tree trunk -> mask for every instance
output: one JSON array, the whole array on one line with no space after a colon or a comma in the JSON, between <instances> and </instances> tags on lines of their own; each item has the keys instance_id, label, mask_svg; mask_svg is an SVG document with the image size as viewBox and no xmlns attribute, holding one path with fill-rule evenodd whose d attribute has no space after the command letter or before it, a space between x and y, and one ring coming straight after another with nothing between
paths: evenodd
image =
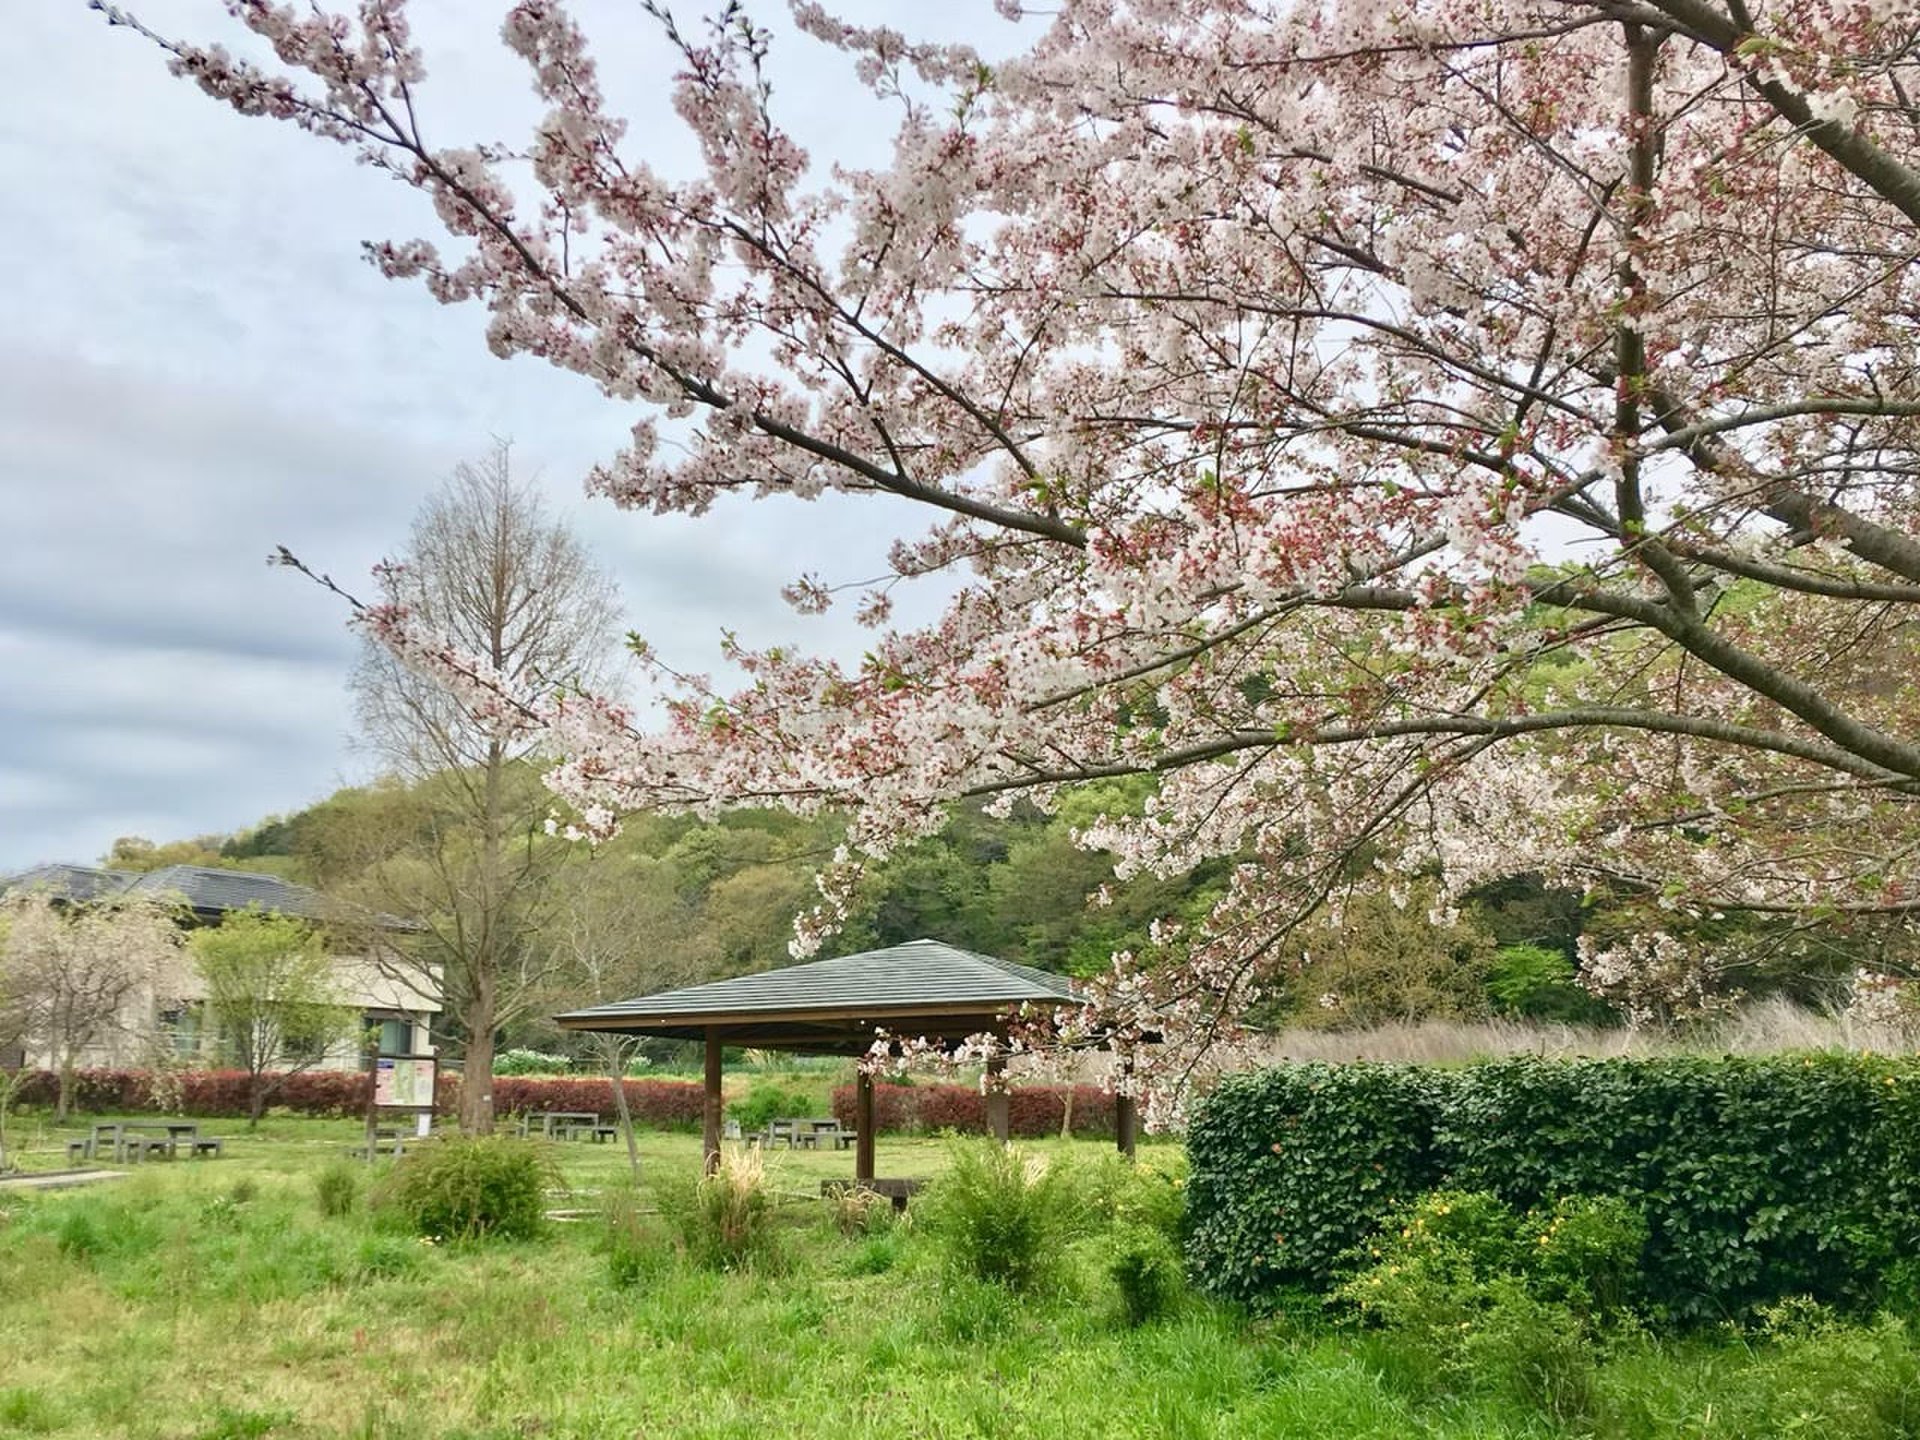
<instances>
[{"instance_id":1,"label":"tree trunk","mask_svg":"<svg viewBox=\"0 0 1920 1440\"><path fill-rule=\"evenodd\" d=\"M1074 1104L1076 1089L1075 1085L1070 1079L1063 1088L1063 1116L1060 1136L1063 1140L1071 1138Z\"/></svg>"},{"instance_id":2,"label":"tree trunk","mask_svg":"<svg viewBox=\"0 0 1920 1440\"><path fill-rule=\"evenodd\" d=\"M491 1135L494 1125L492 1086L501 944L503 940L503 856L502 785L506 751L498 739L490 741L485 768L481 816L480 893L477 945L469 961L469 999L463 1017L467 1031L461 1103L461 1129L467 1135ZM496 665L503 665L497 622L492 646Z\"/></svg>"},{"instance_id":3,"label":"tree trunk","mask_svg":"<svg viewBox=\"0 0 1920 1440\"><path fill-rule=\"evenodd\" d=\"M495 1126L492 1087L495 1046L494 1027L494 1009L490 993L475 998L465 1009L463 1019L467 1032L460 1101L460 1127L469 1136L490 1134Z\"/></svg>"},{"instance_id":4,"label":"tree trunk","mask_svg":"<svg viewBox=\"0 0 1920 1440\"><path fill-rule=\"evenodd\" d=\"M12 1162L9 1157L7 1124L10 1111L17 1093L24 1083L28 1072L23 1064L10 1072L0 1072L0 1176L9 1173L12 1168Z\"/></svg>"},{"instance_id":5,"label":"tree trunk","mask_svg":"<svg viewBox=\"0 0 1920 1440\"><path fill-rule=\"evenodd\" d=\"M75 1066L72 1050L63 1050L58 1069L58 1083L56 1099L55 1118L56 1123L65 1123L71 1113Z\"/></svg>"},{"instance_id":6,"label":"tree trunk","mask_svg":"<svg viewBox=\"0 0 1920 1440\"><path fill-rule=\"evenodd\" d=\"M624 1055L617 1043L610 1048L610 1076L619 1126L627 1151L632 1181L637 1188L641 1180L641 1165L629 1107L624 1088Z\"/></svg>"},{"instance_id":7,"label":"tree trunk","mask_svg":"<svg viewBox=\"0 0 1920 1440\"><path fill-rule=\"evenodd\" d=\"M250 1079L247 1127L249 1132L256 1131L265 1108L268 1097L265 1085L261 1077L256 1075Z\"/></svg>"}]
</instances>

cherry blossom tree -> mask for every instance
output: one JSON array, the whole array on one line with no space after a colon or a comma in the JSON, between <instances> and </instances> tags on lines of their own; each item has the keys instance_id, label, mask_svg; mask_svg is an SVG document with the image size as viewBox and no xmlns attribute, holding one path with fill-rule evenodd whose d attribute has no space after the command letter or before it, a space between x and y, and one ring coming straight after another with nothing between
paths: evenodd
<instances>
[{"instance_id":1,"label":"cherry blossom tree","mask_svg":"<svg viewBox=\"0 0 1920 1440\"><path fill-rule=\"evenodd\" d=\"M75 1074L88 1050L111 1039L131 1039L155 1050L165 1043L157 1027L156 1014L191 991L175 909L166 902L147 896L117 896L78 904L41 890L9 891L0 908L0 1024L47 1055L57 1075L56 1119L64 1120L72 1110Z\"/></svg>"},{"instance_id":2,"label":"cherry blossom tree","mask_svg":"<svg viewBox=\"0 0 1920 1440\"><path fill-rule=\"evenodd\" d=\"M857 171L808 156L778 118L769 38L736 3L698 30L645 1L683 65L671 100L705 157L702 174L660 174L606 105L587 37L554 0L511 5L501 30L545 110L530 137L447 146L425 139L431 89L400 0L363 0L352 15L232 0L250 51L156 36L177 72L242 112L292 123L428 196L444 235L369 246L382 270L488 312L493 350L542 356L636 411L631 443L588 483L630 510L700 514L724 493L809 499L831 491L929 512L929 528L893 552L894 578L958 576L958 594L935 626L889 631L887 584L857 601L876 638L859 666L733 645L737 693L683 681L664 728L594 697L509 684L390 606L364 618L408 662L441 675L503 727L530 727L566 757L551 781L601 831L634 807L845 806L855 826L800 940L828 931L860 864L933 827L956 795L1049 796L1077 781L1147 771L1162 777L1148 813L1088 827L1128 876L1233 857L1233 885L1205 923L1118 958L1096 997L1109 1034L1220 1039L1316 910L1431 873L1446 894L1521 870L1643 897L1652 919L1638 941L1587 957L1597 983L1702 965L1660 916L1754 912L1905 927L1915 914L1916 688L1920 105L1914 13L1876 0L1061 0L990 55L792 9L802 29L843 52L896 131L889 164ZM804 609L834 602L833 577L799 576L789 594Z\"/></svg>"}]
</instances>

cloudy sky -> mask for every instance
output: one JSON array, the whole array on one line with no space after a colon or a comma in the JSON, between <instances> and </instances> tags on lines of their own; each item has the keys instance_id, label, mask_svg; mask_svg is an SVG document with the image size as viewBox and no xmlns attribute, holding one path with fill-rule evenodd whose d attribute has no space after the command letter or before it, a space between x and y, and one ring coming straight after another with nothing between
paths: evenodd
<instances>
[{"instance_id":1,"label":"cloudy sky","mask_svg":"<svg viewBox=\"0 0 1920 1440\"><path fill-rule=\"evenodd\" d=\"M679 668L712 671L720 630L856 655L863 641L843 616L800 619L779 600L778 587L811 568L843 580L878 574L890 534L917 517L871 504L740 503L696 522L633 516L581 496L580 477L619 445L633 417L578 380L530 361L498 362L484 349L480 311L442 308L413 288L381 280L359 257L359 240L433 233L418 198L291 128L235 116L168 75L153 48L72 0L40 0L9 15L0 70L0 191L7 201L0 248L0 873L43 860L94 861L122 834L168 839L231 830L302 806L368 773L353 745L344 681L355 651L338 602L263 559L282 542L352 587L403 542L411 515L456 461L502 435L621 586L630 619ZM428 50L428 133L446 143L522 136L533 102L494 34L502 2L416 0L417 28ZM692 151L661 103L672 62L629 2L582 0L614 98L638 118L632 138L661 169L685 171ZM847 104L847 63L808 40L782 35L773 57L779 113L820 158L877 162L875 117ZM933 5L843 4L856 19L909 13L908 28L992 41L1007 32L985 0ZM132 7L155 26L202 38L224 34L222 5L150 0Z\"/></svg>"}]
</instances>

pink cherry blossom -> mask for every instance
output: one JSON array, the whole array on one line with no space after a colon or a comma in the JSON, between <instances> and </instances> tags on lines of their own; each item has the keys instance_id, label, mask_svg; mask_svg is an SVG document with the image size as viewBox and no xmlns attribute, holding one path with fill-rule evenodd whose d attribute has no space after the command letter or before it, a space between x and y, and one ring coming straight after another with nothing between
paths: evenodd
<instances>
[{"instance_id":1,"label":"pink cherry blossom","mask_svg":"<svg viewBox=\"0 0 1920 1440\"><path fill-rule=\"evenodd\" d=\"M863 866L936 827L956 796L1025 794L1044 806L1064 784L1139 771L1161 777L1145 815L1106 817L1080 838L1114 852L1118 879L1229 857L1232 880L1205 925L1116 957L1085 1007L1032 1030L1132 1051L1164 1118L1204 1048L1227 1044L1265 981L1298 960L1297 925L1356 889L1437 873L1445 903L1476 883L1524 871L1646 898L1651 926L1635 946L1590 957L1595 983L1696 987L1703 963L1656 922L1730 908L1907 926L1916 912L1920 406L1917 363L1920 69L1900 7L1834 0L1755 8L1723 0L1062 0L1019 54L940 45L796 6L802 29L840 51L897 130L889 166L857 172L805 154L777 119L769 38L736 6L696 33L647 0L683 65L672 100L704 157L699 174L661 175L604 104L588 39L557 0L514 4L502 29L547 112L520 147L429 145L416 118L429 95L399 0L336 13L237 1L228 8L277 61L158 37L180 74L242 112L292 122L426 193L444 234L370 247L383 271L489 312L489 344L576 372L636 413L632 443L589 480L623 508L700 515L723 493L917 502L931 523L892 556L897 578L949 575L958 593L936 625L881 635L858 667L729 643L746 685L729 694L653 670L674 696L665 726L642 734L618 705L561 691L522 693L384 611L366 623L504 725L536 727L561 759L550 781L596 834L637 808L842 807L854 823L795 939L802 951L832 932ZM828 603L833 577L804 576L789 593L805 608Z\"/></svg>"}]
</instances>

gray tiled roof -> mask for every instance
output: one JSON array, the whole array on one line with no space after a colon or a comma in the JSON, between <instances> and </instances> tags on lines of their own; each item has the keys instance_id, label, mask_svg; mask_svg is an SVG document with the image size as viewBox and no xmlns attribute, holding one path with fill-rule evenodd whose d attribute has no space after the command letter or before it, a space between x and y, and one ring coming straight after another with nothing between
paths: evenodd
<instances>
[{"instance_id":1,"label":"gray tiled roof","mask_svg":"<svg viewBox=\"0 0 1920 1440\"><path fill-rule=\"evenodd\" d=\"M728 1014L773 1017L784 1011L856 1010L880 1012L899 1007L951 1005L958 1009L1027 1002L1068 1002L1076 998L1068 978L923 938L897 945L587 1008L556 1017L559 1021L579 1023L600 1019Z\"/></svg>"},{"instance_id":2,"label":"gray tiled roof","mask_svg":"<svg viewBox=\"0 0 1920 1440\"><path fill-rule=\"evenodd\" d=\"M45 864L0 880L0 892L39 889L65 900L83 902L117 894L135 894L178 900L203 917L251 908L309 920L339 918L341 908L316 891L270 874L180 864L140 873L64 864ZM402 921L382 916L376 920L388 928L410 928Z\"/></svg>"},{"instance_id":3,"label":"gray tiled roof","mask_svg":"<svg viewBox=\"0 0 1920 1440\"><path fill-rule=\"evenodd\" d=\"M136 877L127 888L131 892L178 897L197 913L210 914L254 908L306 919L325 919L336 910L318 892L265 873L181 865L163 867Z\"/></svg>"},{"instance_id":4,"label":"gray tiled roof","mask_svg":"<svg viewBox=\"0 0 1920 1440\"><path fill-rule=\"evenodd\" d=\"M51 862L0 879L0 893L11 891L43 891L56 898L74 901L87 901L124 890L137 878L135 873Z\"/></svg>"}]
</instances>

